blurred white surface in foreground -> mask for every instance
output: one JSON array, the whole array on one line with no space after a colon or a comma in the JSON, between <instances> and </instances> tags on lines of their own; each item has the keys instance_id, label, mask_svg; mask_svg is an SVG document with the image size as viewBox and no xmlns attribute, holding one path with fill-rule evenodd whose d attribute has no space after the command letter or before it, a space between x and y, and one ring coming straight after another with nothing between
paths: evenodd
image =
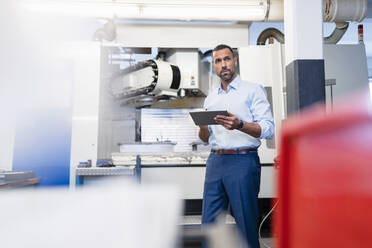
<instances>
[{"instance_id":1,"label":"blurred white surface in foreground","mask_svg":"<svg viewBox=\"0 0 372 248\"><path fill-rule=\"evenodd\" d=\"M145 247L160 248L175 247L178 231L177 226L181 210L181 204L178 192L172 188L155 186L148 188L127 184L114 187L98 188L84 188L83 190L69 191L65 189L52 189L28 191L10 191L1 193L0 202L1 209L0 216L0 225L1 247L6 248L10 247L14 248L23 247L33 248L52 247L87 247L91 248L116 247L144 248Z\"/></svg>"}]
</instances>

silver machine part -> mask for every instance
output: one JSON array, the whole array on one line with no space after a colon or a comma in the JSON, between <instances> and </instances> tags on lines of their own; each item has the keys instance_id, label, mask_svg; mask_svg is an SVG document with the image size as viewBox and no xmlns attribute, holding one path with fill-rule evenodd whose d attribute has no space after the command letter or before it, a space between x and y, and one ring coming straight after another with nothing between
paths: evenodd
<instances>
[{"instance_id":1,"label":"silver machine part","mask_svg":"<svg viewBox=\"0 0 372 248\"><path fill-rule=\"evenodd\" d=\"M155 95L160 94L176 96L181 84L181 72L178 66L159 60L147 60L137 63L136 65L128 67L120 71L113 76L110 81L110 89L113 96L117 99L126 99L146 94L150 94Z\"/></svg>"}]
</instances>

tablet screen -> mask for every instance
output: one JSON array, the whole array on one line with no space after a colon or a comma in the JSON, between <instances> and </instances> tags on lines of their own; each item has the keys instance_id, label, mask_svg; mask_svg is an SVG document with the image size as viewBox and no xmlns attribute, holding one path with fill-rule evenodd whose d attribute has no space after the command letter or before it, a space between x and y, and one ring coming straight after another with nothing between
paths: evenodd
<instances>
[{"instance_id":1,"label":"tablet screen","mask_svg":"<svg viewBox=\"0 0 372 248\"><path fill-rule=\"evenodd\" d=\"M196 125L217 125L217 124L214 119L216 115L225 115L227 116L228 114L226 110L222 110L224 111L205 111L189 112L193 120Z\"/></svg>"}]
</instances>

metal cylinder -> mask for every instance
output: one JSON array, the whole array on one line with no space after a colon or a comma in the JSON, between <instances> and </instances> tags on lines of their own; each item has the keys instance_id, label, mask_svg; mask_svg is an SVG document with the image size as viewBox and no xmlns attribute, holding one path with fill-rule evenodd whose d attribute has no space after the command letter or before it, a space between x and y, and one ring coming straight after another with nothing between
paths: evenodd
<instances>
[{"instance_id":1,"label":"metal cylinder","mask_svg":"<svg viewBox=\"0 0 372 248\"><path fill-rule=\"evenodd\" d=\"M266 21L283 21L284 19L284 0L269 0L267 4L267 9L269 12Z\"/></svg>"},{"instance_id":2,"label":"metal cylinder","mask_svg":"<svg viewBox=\"0 0 372 248\"><path fill-rule=\"evenodd\" d=\"M350 22L348 21L357 22L361 22L365 18L367 10L368 0L323 0L323 18L325 22ZM284 0L268 0L266 5L269 12L267 16L266 21L284 21Z\"/></svg>"},{"instance_id":3,"label":"metal cylinder","mask_svg":"<svg viewBox=\"0 0 372 248\"><path fill-rule=\"evenodd\" d=\"M154 60L154 63L155 61L158 72L158 76L155 88L152 92L156 94L162 91L166 91L169 94L176 96L178 91L180 87L181 79L181 72L178 67L171 64L167 62L159 60Z\"/></svg>"},{"instance_id":4,"label":"metal cylinder","mask_svg":"<svg viewBox=\"0 0 372 248\"><path fill-rule=\"evenodd\" d=\"M365 18L367 9L367 0L323 0L324 21L329 22L343 22L347 21L360 22Z\"/></svg>"}]
</instances>

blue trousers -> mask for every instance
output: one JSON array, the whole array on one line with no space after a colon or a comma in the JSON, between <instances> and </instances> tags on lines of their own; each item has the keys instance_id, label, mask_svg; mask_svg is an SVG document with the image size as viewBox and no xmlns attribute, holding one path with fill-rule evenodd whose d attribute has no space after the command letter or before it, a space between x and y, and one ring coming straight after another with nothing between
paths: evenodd
<instances>
[{"instance_id":1,"label":"blue trousers","mask_svg":"<svg viewBox=\"0 0 372 248\"><path fill-rule=\"evenodd\" d=\"M259 191L261 170L259 158L256 151L248 154L226 155L210 154L206 166L206 170L203 199L202 220L203 225L214 222L220 212L226 210L229 202L239 230L248 243L251 248L260 248L257 229L258 219L258 212L257 199Z\"/></svg>"}]
</instances>

